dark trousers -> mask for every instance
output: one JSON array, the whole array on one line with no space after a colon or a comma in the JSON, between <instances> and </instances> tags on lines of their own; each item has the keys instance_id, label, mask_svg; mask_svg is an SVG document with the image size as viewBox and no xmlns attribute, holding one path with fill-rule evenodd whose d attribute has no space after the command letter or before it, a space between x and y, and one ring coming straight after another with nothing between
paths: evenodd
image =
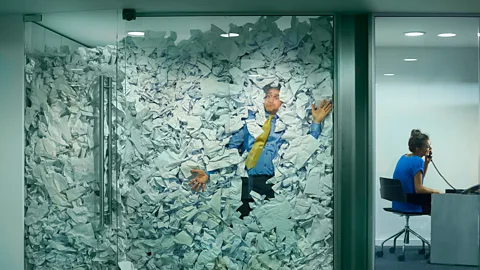
<instances>
[{"instance_id":1,"label":"dark trousers","mask_svg":"<svg viewBox=\"0 0 480 270\"><path fill-rule=\"evenodd\" d=\"M422 214L429 215L431 215L431 205L422 205Z\"/></svg>"},{"instance_id":2,"label":"dark trousers","mask_svg":"<svg viewBox=\"0 0 480 270\"><path fill-rule=\"evenodd\" d=\"M244 219L243 218L244 216L248 216L251 210L249 206L249 202L254 202L249 193L252 190L262 195L266 195L266 199L274 197L274 193L272 188L273 184L266 184L266 181L274 176L261 175L259 176L250 176L247 178L242 178L242 193L241 197L243 204L237 209L241 214L240 218Z\"/></svg>"}]
</instances>

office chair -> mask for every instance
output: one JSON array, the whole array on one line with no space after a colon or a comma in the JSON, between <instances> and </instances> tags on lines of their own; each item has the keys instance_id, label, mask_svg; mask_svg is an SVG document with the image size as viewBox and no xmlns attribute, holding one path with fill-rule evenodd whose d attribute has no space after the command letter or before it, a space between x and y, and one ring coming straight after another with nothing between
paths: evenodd
<instances>
[{"instance_id":1,"label":"office chair","mask_svg":"<svg viewBox=\"0 0 480 270\"><path fill-rule=\"evenodd\" d=\"M419 254L424 254L425 258L429 260L430 252L430 243L409 227L409 221L410 217L415 216L420 216L426 214L418 213L405 212L394 210L391 208L384 208L385 211L393 213L400 216L404 216L406 220L405 227L399 232L393 235L382 242L381 246L381 250L377 251L376 254L377 257L383 257L383 247L386 242L394 237L393 243L393 247L389 248L390 253L395 253L396 249L396 241L398 237L404 234L404 241L401 255L397 256L399 261L405 261L405 250L406 244L409 244L409 238L410 232L422 241L422 249L419 250ZM403 189L399 180L380 177L380 181L381 187L380 191L382 200L383 199L391 201L407 202L411 203L413 202L410 198L409 194L404 193ZM424 247L427 243L429 252L427 254Z\"/></svg>"}]
</instances>

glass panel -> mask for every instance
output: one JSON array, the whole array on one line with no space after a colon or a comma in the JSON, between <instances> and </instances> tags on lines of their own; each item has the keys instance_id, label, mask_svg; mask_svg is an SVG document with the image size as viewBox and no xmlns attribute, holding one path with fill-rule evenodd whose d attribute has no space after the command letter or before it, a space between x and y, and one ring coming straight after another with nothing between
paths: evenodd
<instances>
[{"instance_id":1,"label":"glass panel","mask_svg":"<svg viewBox=\"0 0 480 270\"><path fill-rule=\"evenodd\" d=\"M119 147L122 160L119 179L122 198L122 222L125 235L125 257L119 258L126 264L133 263L137 269L195 269L212 268L245 269L264 269L268 266L278 269L290 269L301 267L308 269L331 269L333 260L332 220L333 132L332 114L327 106L333 93L333 17L219 17L138 18L125 23L125 34L122 38L119 63L125 73L123 96L120 100L125 113L124 123L119 123ZM247 170L245 161L264 137L268 139L256 164ZM192 192L193 181L206 182L204 192ZM315 102L315 120L322 124L313 124L311 106ZM260 135L269 124L268 135ZM269 123L269 115L275 116Z\"/></svg>"},{"instance_id":2,"label":"glass panel","mask_svg":"<svg viewBox=\"0 0 480 270\"><path fill-rule=\"evenodd\" d=\"M116 198L115 150L112 146L115 139L108 134L114 134L112 108L115 103L112 97L116 88L116 46L94 47L84 47L92 40L81 40L79 33L64 27L61 23L68 24L76 31L88 31L89 29L79 29L78 22L102 15L97 12L79 12L81 13L49 14L43 15L42 23L26 23L27 43L26 65L25 152L26 156L25 173L25 260L27 269L117 269L117 237ZM109 17L102 17L104 21L109 18L116 23L117 14L114 10ZM115 46L116 33L111 33L113 42ZM78 42L70 39L77 34ZM90 28L90 34L96 32Z\"/></svg>"},{"instance_id":3,"label":"glass panel","mask_svg":"<svg viewBox=\"0 0 480 270\"><path fill-rule=\"evenodd\" d=\"M480 129L479 114L479 18L457 18L437 17L391 18L381 17L375 19L376 113L376 154L377 190L381 189L378 177L401 178L403 189L411 193L415 192L413 176L402 176L402 162L405 154L416 156L425 172L422 187L417 192L433 192L423 187L448 193L454 189L465 189L478 183L479 175L478 167L480 154L478 137ZM405 220L382 209L392 207L392 202L381 198L380 192L376 192L376 244L379 246L384 240L398 232L405 226ZM419 129L428 135L433 157L433 163L425 162L424 152L417 152L416 148L408 149L412 129ZM427 216L410 218L410 228L429 241L431 240L431 217ZM399 205L397 210L412 206L411 210L428 212L430 205L428 201L424 206ZM382 252L384 257L398 256L399 259L406 259L398 248L395 255L390 255L387 249ZM422 246L422 241L410 234L410 246ZM407 254L407 260L426 260L422 257ZM404 236L400 236L397 245L403 245ZM393 240L389 240L385 245L393 247ZM380 247L377 247L377 255L382 255Z\"/></svg>"}]
</instances>

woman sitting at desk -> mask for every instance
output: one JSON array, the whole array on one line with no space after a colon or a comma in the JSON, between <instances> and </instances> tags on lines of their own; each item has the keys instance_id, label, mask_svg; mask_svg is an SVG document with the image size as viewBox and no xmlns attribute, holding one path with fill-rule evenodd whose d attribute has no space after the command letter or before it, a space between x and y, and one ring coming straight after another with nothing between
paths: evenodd
<instances>
[{"instance_id":1,"label":"woman sitting at desk","mask_svg":"<svg viewBox=\"0 0 480 270\"><path fill-rule=\"evenodd\" d=\"M401 157L397 163L393 176L393 178L401 181L402 187L405 193L422 194L440 194L438 190L428 188L423 185L423 180L426 174L431 158L432 149L430 145L429 137L417 129L411 130L411 136L408 142L409 149L411 153L403 155ZM431 209L429 205L423 206L402 202L392 201L392 209L405 212L421 213L430 214ZM422 160L424 156L426 160Z\"/></svg>"}]
</instances>

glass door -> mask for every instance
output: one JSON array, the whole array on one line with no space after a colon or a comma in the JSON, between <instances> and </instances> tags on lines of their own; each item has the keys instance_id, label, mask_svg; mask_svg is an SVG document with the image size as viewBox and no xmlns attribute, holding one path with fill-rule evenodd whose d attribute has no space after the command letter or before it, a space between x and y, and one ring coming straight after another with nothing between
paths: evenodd
<instances>
[{"instance_id":1,"label":"glass door","mask_svg":"<svg viewBox=\"0 0 480 270\"><path fill-rule=\"evenodd\" d=\"M27 41L25 75L26 106L25 111L25 253L26 269L118 269L117 205L116 200L117 187L116 174L115 122L114 101L117 84L116 61L117 50L116 45L97 47L70 38L76 34L55 23L99 18L106 14L93 12L44 15L41 22L26 23ZM111 18L116 23L116 10Z\"/></svg>"}]
</instances>

